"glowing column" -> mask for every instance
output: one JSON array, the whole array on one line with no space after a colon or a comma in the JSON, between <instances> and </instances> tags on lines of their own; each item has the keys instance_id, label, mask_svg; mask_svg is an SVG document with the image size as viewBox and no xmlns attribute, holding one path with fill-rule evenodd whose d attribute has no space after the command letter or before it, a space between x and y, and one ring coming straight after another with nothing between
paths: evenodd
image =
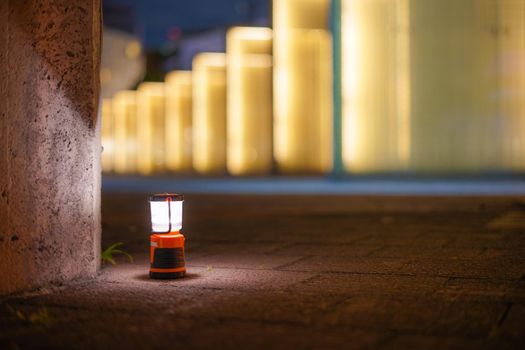
<instances>
[{"instance_id":1,"label":"glowing column","mask_svg":"<svg viewBox=\"0 0 525 350\"><path fill-rule=\"evenodd\" d=\"M411 19L414 28L419 28L411 33L412 85L411 128L412 145L411 168L419 172L475 172L498 167L500 152L500 143L493 140L501 137L495 127L500 121L498 116L497 55L496 50L498 38L494 31L497 26L497 1L487 0L437 0L433 1L410 1Z\"/></svg>"},{"instance_id":2,"label":"glowing column","mask_svg":"<svg viewBox=\"0 0 525 350\"><path fill-rule=\"evenodd\" d=\"M331 36L328 30L330 0L274 0L273 4L274 24L274 132L274 152L279 169L284 172L325 172L331 168L332 133L332 80L331 73L332 65Z\"/></svg>"},{"instance_id":3,"label":"glowing column","mask_svg":"<svg viewBox=\"0 0 525 350\"><path fill-rule=\"evenodd\" d=\"M393 171L401 170L406 167L410 157L410 75L409 0L377 0L373 1L351 0L342 0L342 31L341 36L342 50L342 96L343 162L347 171L354 173Z\"/></svg>"},{"instance_id":4,"label":"glowing column","mask_svg":"<svg viewBox=\"0 0 525 350\"><path fill-rule=\"evenodd\" d=\"M175 172L188 171L192 169L191 145L192 139L192 74L188 71L175 71L168 74L165 79L166 85L166 169Z\"/></svg>"},{"instance_id":5,"label":"glowing column","mask_svg":"<svg viewBox=\"0 0 525 350\"><path fill-rule=\"evenodd\" d=\"M195 56L193 63L193 157L193 165L195 170L203 174L224 173L226 169L226 55L222 53L202 53Z\"/></svg>"},{"instance_id":6,"label":"glowing column","mask_svg":"<svg viewBox=\"0 0 525 350\"><path fill-rule=\"evenodd\" d=\"M113 98L112 109L114 117L115 151L115 160L114 169L116 173L123 174L136 172L137 168L137 112L136 91L119 91Z\"/></svg>"},{"instance_id":7,"label":"glowing column","mask_svg":"<svg viewBox=\"0 0 525 350\"><path fill-rule=\"evenodd\" d=\"M102 102L101 111L101 125L101 142L103 151L101 157L101 167L103 172L107 173L113 171L114 149L113 119L111 108L111 99L104 98Z\"/></svg>"},{"instance_id":8,"label":"glowing column","mask_svg":"<svg viewBox=\"0 0 525 350\"><path fill-rule=\"evenodd\" d=\"M525 171L525 1L499 0L497 4L497 11L499 23L497 32L498 36L499 76L498 84L501 90L500 101L501 134L499 137L503 154L502 160L504 168L513 171Z\"/></svg>"},{"instance_id":9,"label":"glowing column","mask_svg":"<svg viewBox=\"0 0 525 350\"><path fill-rule=\"evenodd\" d=\"M140 85L138 89L137 103L138 149L137 155L138 157L138 170L141 174L146 175L156 172L162 172L165 167L165 96L163 83L145 82Z\"/></svg>"},{"instance_id":10,"label":"glowing column","mask_svg":"<svg viewBox=\"0 0 525 350\"><path fill-rule=\"evenodd\" d=\"M270 172L272 167L272 71L272 32L270 28L236 27L229 30L227 36L227 93L228 97L227 112L227 167L229 172L236 175L249 174L262 174Z\"/></svg>"}]
</instances>

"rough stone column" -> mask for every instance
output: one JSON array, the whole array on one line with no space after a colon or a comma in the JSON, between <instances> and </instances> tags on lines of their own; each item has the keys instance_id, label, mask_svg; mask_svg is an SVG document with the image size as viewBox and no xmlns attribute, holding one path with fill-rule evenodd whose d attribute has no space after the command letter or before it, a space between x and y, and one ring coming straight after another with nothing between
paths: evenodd
<instances>
[{"instance_id":1,"label":"rough stone column","mask_svg":"<svg viewBox=\"0 0 525 350\"><path fill-rule=\"evenodd\" d=\"M0 295L30 289L52 283L95 275L99 266L100 242L100 184L98 115L100 43L101 34L100 0L1 0L0 5L0 248Z\"/></svg>"}]
</instances>

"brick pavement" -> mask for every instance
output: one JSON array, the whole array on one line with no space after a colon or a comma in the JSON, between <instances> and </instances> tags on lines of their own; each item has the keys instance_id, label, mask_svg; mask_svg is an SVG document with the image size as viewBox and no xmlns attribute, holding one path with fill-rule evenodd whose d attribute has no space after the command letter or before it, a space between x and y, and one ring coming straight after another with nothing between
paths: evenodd
<instances>
[{"instance_id":1,"label":"brick pavement","mask_svg":"<svg viewBox=\"0 0 525 350\"><path fill-rule=\"evenodd\" d=\"M430 348L449 349L509 348L522 349L525 345L525 200L515 197L412 197L187 195L184 226L186 232L188 277L173 281L152 281L147 276L148 218L146 196L123 194L105 194L103 198L103 247L121 240L136 259L132 264L120 258L118 266L105 266L97 279L80 281L1 299L0 312L0 348L77 348L298 349L415 349Z\"/></svg>"}]
</instances>

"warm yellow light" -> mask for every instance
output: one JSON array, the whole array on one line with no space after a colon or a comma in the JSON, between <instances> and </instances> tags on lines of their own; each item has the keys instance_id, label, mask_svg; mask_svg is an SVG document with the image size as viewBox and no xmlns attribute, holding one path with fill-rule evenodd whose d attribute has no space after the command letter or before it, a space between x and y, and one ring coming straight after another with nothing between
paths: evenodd
<instances>
[{"instance_id":1,"label":"warm yellow light","mask_svg":"<svg viewBox=\"0 0 525 350\"><path fill-rule=\"evenodd\" d=\"M236 175L249 174L261 174L270 172L272 164L272 32L270 28L236 27L229 30L227 34L227 58L228 62L227 77L228 108L227 123L227 136L228 140L227 157L227 166L229 172Z\"/></svg>"},{"instance_id":2,"label":"warm yellow light","mask_svg":"<svg viewBox=\"0 0 525 350\"><path fill-rule=\"evenodd\" d=\"M195 56L193 60L193 166L196 171L207 174L214 173L223 173L226 169L226 55L221 53L202 53Z\"/></svg>"},{"instance_id":3,"label":"warm yellow light","mask_svg":"<svg viewBox=\"0 0 525 350\"><path fill-rule=\"evenodd\" d=\"M112 104L112 109L114 117L115 153L115 158L114 169L116 173L123 174L136 172L137 168L137 112L136 91L120 91L113 97Z\"/></svg>"},{"instance_id":4,"label":"warm yellow light","mask_svg":"<svg viewBox=\"0 0 525 350\"><path fill-rule=\"evenodd\" d=\"M409 27L408 0L378 0L374 1L342 0L342 93L343 161L345 168L351 172L377 172L403 169L408 161L410 149L410 85Z\"/></svg>"},{"instance_id":5,"label":"warm yellow light","mask_svg":"<svg viewBox=\"0 0 525 350\"><path fill-rule=\"evenodd\" d=\"M105 85L110 83L112 79L112 71L108 68L101 68L100 73L100 81L101 85Z\"/></svg>"},{"instance_id":6,"label":"warm yellow light","mask_svg":"<svg viewBox=\"0 0 525 350\"><path fill-rule=\"evenodd\" d=\"M274 152L279 169L284 172L325 172L331 168L332 149L332 61L331 38L329 30L329 0L275 0L273 4L274 24Z\"/></svg>"},{"instance_id":7,"label":"warm yellow light","mask_svg":"<svg viewBox=\"0 0 525 350\"><path fill-rule=\"evenodd\" d=\"M127 58L131 60L138 58L141 53L142 49L140 42L133 40L126 45L125 53Z\"/></svg>"},{"instance_id":8,"label":"warm yellow light","mask_svg":"<svg viewBox=\"0 0 525 350\"><path fill-rule=\"evenodd\" d=\"M111 99L106 99L106 98L102 100L101 113L101 140L102 148L101 163L101 167L103 172L109 172L113 170L114 144L113 121L113 117L111 109Z\"/></svg>"},{"instance_id":9,"label":"warm yellow light","mask_svg":"<svg viewBox=\"0 0 525 350\"><path fill-rule=\"evenodd\" d=\"M192 168L191 146L192 138L192 73L188 71L175 71L168 74L165 79L166 87L166 168L171 171L190 171Z\"/></svg>"},{"instance_id":10,"label":"warm yellow light","mask_svg":"<svg viewBox=\"0 0 525 350\"><path fill-rule=\"evenodd\" d=\"M420 172L474 172L500 170L512 170L511 162L512 154L511 140L522 140L525 135L523 126L525 87L524 83L525 41L525 14L523 1L506 0L498 1L460 0L432 1L432 7L424 2L410 1L410 19L413 30L410 35L411 77L411 169ZM455 15L450 16L452 7Z\"/></svg>"},{"instance_id":11,"label":"warm yellow light","mask_svg":"<svg viewBox=\"0 0 525 350\"><path fill-rule=\"evenodd\" d=\"M156 172L162 172L165 168L165 96L163 83L145 82L140 85L137 91L138 150L137 154L138 158L138 171L142 174L147 175Z\"/></svg>"},{"instance_id":12,"label":"warm yellow light","mask_svg":"<svg viewBox=\"0 0 525 350\"><path fill-rule=\"evenodd\" d=\"M497 1L498 7L497 11L499 26L499 33L505 33L498 36L499 64L499 79L498 84L501 90L500 115L503 120L503 127L499 137L503 155L501 158L503 167L508 170L524 172L525 168L525 1L501 0Z\"/></svg>"}]
</instances>

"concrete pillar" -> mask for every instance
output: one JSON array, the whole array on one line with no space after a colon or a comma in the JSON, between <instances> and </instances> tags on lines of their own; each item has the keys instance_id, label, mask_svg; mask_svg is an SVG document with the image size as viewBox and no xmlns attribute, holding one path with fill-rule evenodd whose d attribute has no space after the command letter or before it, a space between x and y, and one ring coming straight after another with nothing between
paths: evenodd
<instances>
[{"instance_id":1,"label":"concrete pillar","mask_svg":"<svg viewBox=\"0 0 525 350\"><path fill-rule=\"evenodd\" d=\"M2 0L0 4L0 267L0 295L73 279L94 276L99 266L100 242L100 150L98 118L100 42L101 34L100 0Z\"/></svg>"}]
</instances>

